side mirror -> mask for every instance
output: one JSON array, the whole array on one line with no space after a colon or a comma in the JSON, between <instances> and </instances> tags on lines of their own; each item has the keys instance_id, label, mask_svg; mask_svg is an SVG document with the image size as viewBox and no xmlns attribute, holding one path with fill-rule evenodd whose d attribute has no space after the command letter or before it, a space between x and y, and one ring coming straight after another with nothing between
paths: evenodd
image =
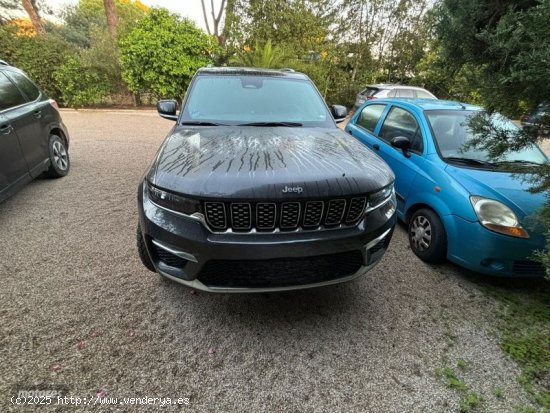
<instances>
[{"instance_id":1,"label":"side mirror","mask_svg":"<svg viewBox=\"0 0 550 413\"><path fill-rule=\"evenodd\" d=\"M177 109L177 101L172 99L168 100L159 100L157 103L157 110L160 116L167 119L176 121L178 117L176 113Z\"/></svg>"},{"instance_id":2,"label":"side mirror","mask_svg":"<svg viewBox=\"0 0 550 413\"><path fill-rule=\"evenodd\" d=\"M390 143L394 147L398 149L401 149L406 157L410 157L410 155L409 150L411 146L411 142L409 138L402 136L398 136L394 138L393 138Z\"/></svg>"},{"instance_id":3,"label":"side mirror","mask_svg":"<svg viewBox=\"0 0 550 413\"><path fill-rule=\"evenodd\" d=\"M345 106L339 105L333 105L331 108L331 112L333 117L336 122L336 123L340 123L344 121L346 118L348 114L347 108Z\"/></svg>"}]
</instances>

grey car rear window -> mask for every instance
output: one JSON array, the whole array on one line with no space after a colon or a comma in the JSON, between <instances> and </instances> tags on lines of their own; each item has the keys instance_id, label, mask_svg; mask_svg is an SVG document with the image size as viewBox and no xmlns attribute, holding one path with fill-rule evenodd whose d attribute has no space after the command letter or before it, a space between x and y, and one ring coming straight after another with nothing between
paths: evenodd
<instances>
[{"instance_id":1,"label":"grey car rear window","mask_svg":"<svg viewBox=\"0 0 550 413\"><path fill-rule=\"evenodd\" d=\"M23 92L27 97L30 101L34 101L39 97L40 93L39 89L25 76L22 74L14 72L9 72L9 76L15 83Z\"/></svg>"},{"instance_id":2,"label":"grey car rear window","mask_svg":"<svg viewBox=\"0 0 550 413\"><path fill-rule=\"evenodd\" d=\"M26 103L26 101L24 97L19 90L4 74L0 72L0 110L5 110Z\"/></svg>"}]
</instances>

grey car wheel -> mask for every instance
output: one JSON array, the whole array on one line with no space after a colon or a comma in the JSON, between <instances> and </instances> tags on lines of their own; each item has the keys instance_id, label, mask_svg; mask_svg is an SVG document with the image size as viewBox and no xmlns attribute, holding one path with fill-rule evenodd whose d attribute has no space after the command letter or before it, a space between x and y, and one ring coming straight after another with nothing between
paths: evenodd
<instances>
[{"instance_id":1,"label":"grey car wheel","mask_svg":"<svg viewBox=\"0 0 550 413\"><path fill-rule=\"evenodd\" d=\"M65 176L68 174L70 167L70 160L68 151L64 142L59 136L51 134L49 139L49 143L48 147L49 151L50 166L46 173L47 176L53 178L57 178Z\"/></svg>"}]
</instances>

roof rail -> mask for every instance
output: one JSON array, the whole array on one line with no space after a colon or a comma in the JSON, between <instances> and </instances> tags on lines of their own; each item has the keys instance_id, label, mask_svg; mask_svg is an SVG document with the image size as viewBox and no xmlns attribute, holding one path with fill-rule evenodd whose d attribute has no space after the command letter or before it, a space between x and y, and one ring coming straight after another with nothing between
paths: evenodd
<instances>
[{"instance_id":1,"label":"roof rail","mask_svg":"<svg viewBox=\"0 0 550 413\"><path fill-rule=\"evenodd\" d=\"M294 73L295 71L294 69L290 68L283 68L280 70L286 72L290 72Z\"/></svg>"},{"instance_id":2,"label":"roof rail","mask_svg":"<svg viewBox=\"0 0 550 413\"><path fill-rule=\"evenodd\" d=\"M9 64L5 61L0 59L0 65L4 65L9 66Z\"/></svg>"}]
</instances>

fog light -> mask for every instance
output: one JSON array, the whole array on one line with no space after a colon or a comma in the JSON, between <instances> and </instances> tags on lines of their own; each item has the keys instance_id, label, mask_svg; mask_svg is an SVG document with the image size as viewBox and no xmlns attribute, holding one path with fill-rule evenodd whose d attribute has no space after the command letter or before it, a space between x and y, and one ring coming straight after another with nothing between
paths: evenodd
<instances>
[{"instance_id":1,"label":"fog light","mask_svg":"<svg viewBox=\"0 0 550 413\"><path fill-rule=\"evenodd\" d=\"M394 203L390 201L382 208L382 212L386 218L386 219L390 219L394 214L396 209Z\"/></svg>"},{"instance_id":2,"label":"fog light","mask_svg":"<svg viewBox=\"0 0 550 413\"><path fill-rule=\"evenodd\" d=\"M505 266L504 262L498 260L490 259L485 259L481 261L481 265L482 265L496 271L500 271L504 270Z\"/></svg>"}]
</instances>

